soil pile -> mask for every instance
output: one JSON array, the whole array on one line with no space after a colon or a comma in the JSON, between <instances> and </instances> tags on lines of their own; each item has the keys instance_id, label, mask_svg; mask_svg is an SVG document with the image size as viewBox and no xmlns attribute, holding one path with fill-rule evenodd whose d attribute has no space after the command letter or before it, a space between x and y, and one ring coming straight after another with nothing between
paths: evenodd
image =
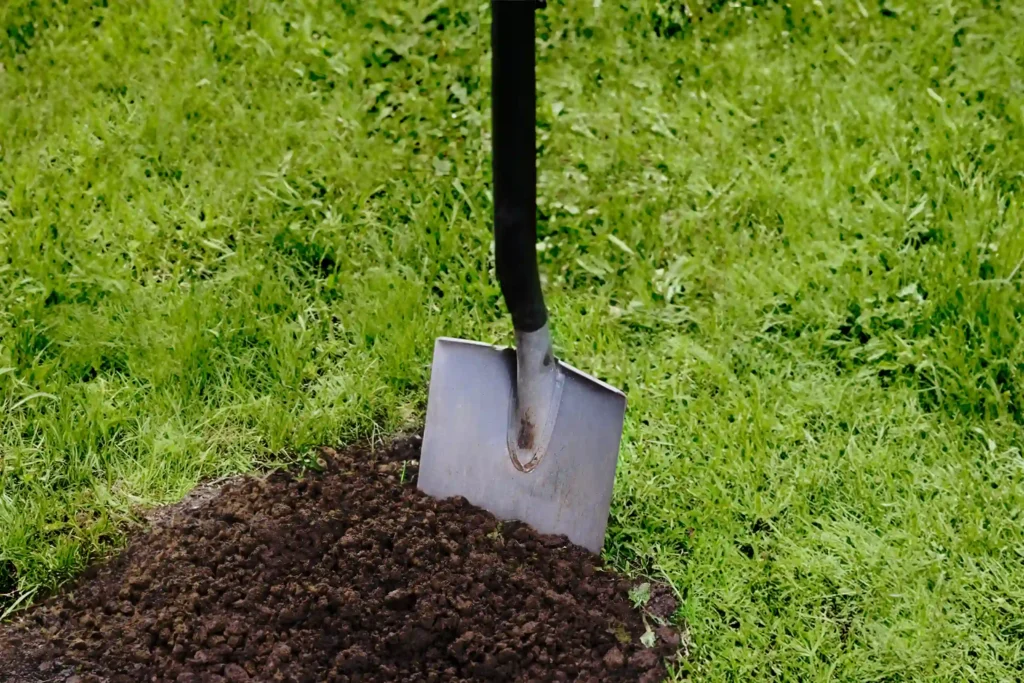
<instances>
[{"instance_id":1,"label":"soil pile","mask_svg":"<svg viewBox=\"0 0 1024 683\"><path fill-rule=\"evenodd\" d=\"M341 682L410 681L660 681L664 675L663 658L677 652L678 634L649 615L646 622L627 597L630 583L598 566L599 560L560 537L544 536L519 523L503 523L461 499L434 501L415 490L419 440L403 439L378 452L325 450L320 472L233 481L204 505L185 507L137 539L109 564L90 570L73 590L51 599L0 631L0 680L87 682L173 681L195 683L254 681ZM662 594L652 601L667 618L675 604Z\"/></svg>"}]
</instances>

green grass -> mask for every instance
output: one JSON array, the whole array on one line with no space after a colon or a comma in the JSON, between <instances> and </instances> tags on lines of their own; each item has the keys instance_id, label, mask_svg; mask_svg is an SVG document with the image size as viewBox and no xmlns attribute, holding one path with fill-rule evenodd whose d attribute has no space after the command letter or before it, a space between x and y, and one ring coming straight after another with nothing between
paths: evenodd
<instances>
[{"instance_id":1,"label":"green grass","mask_svg":"<svg viewBox=\"0 0 1024 683\"><path fill-rule=\"evenodd\" d=\"M678 675L707 681L941 680L1011 681L1024 676L1024 297L1020 291L1024 250L1024 9L1016 2L927 3L858 0L693 10L694 18L666 1L551 3L540 19L542 265L560 355L629 392L630 403L605 554L618 566L662 576L677 587L694 648ZM504 343L511 337L493 274L489 230L489 67L486 5L413 0L116 2L9 0L0 10L0 611L33 590L55 586L116 543L137 505L173 501L201 479L280 461L317 445L383 435L422 420L432 341L440 333Z\"/></svg>"}]
</instances>

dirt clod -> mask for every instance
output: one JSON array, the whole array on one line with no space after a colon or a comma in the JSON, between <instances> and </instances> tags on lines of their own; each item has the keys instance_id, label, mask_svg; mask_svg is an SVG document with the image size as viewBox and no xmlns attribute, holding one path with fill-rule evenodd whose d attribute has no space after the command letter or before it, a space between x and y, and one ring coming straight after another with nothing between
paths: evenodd
<instances>
[{"instance_id":1,"label":"dirt clod","mask_svg":"<svg viewBox=\"0 0 1024 683\"><path fill-rule=\"evenodd\" d=\"M603 659L603 662L606 667L611 670L616 670L621 669L625 661L622 652L616 647L612 647L606 654Z\"/></svg>"},{"instance_id":2,"label":"dirt clod","mask_svg":"<svg viewBox=\"0 0 1024 683\"><path fill-rule=\"evenodd\" d=\"M675 647L679 646L681 639L679 633L674 629L668 626L661 626L656 631L657 636L661 639L661 641L670 646Z\"/></svg>"},{"instance_id":3,"label":"dirt clod","mask_svg":"<svg viewBox=\"0 0 1024 683\"><path fill-rule=\"evenodd\" d=\"M664 675L663 658L675 654L680 638L671 627L660 626L652 649L640 642L647 626L626 595L632 583L602 569L594 556L559 537L546 537L519 523L502 523L462 499L432 500L415 489L419 440L412 436L375 453L357 449L323 452L322 471L299 476L279 472L266 479L232 479L213 497L165 516L109 563L87 572L76 587L43 603L0 629L0 681L110 682L327 681L370 683L388 681L660 681ZM652 600L667 618L676 608L669 590Z\"/></svg>"}]
</instances>

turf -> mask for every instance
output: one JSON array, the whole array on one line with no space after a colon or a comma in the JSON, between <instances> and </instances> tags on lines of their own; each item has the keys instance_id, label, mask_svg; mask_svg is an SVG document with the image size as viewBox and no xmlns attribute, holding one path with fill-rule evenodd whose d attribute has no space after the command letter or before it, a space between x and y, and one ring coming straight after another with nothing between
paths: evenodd
<instances>
[{"instance_id":1,"label":"turf","mask_svg":"<svg viewBox=\"0 0 1024 683\"><path fill-rule=\"evenodd\" d=\"M656 574L675 585L694 646L675 676L710 680L1014 680L1024 671L1024 344L1021 328L1024 11L1018 3L806 2L752 6L594 1L550 4L540 18L542 264L559 354L628 392L630 403L605 554L619 567ZM0 615L64 580L120 539L137 506L176 500L199 480L302 457L313 445L379 437L422 420L433 336L445 334L503 343L511 341L490 257L487 6L424 1L120 2L13 0L0 6L0 558Z\"/></svg>"}]
</instances>

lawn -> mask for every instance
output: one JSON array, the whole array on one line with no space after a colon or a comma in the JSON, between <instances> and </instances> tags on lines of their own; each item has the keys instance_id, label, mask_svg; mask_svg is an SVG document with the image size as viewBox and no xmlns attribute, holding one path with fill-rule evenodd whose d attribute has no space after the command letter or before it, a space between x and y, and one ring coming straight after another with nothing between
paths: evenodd
<instances>
[{"instance_id":1,"label":"lawn","mask_svg":"<svg viewBox=\"0 0 1024 683\"><path fill-rule=\"evenodd\" d=\"M1015 2L922 3L863 0L691 8L658 0L552 2L539 16L541 259L558 353L572 363L626 390L629 404L605 554L614 567L660 576L678 590L693 650L676 675L706 681L941 680L1010 681L1024 676L1024 340L1023 333L1024 7ZM160 0L145 2L9 0L0 7L0 492L0 613L25 605L119 543L140 506L177 500L200 480L294 460L318 444L382 438L422 422L433 337L444 334L508 344L512 338L492 269L490 217L488 5L419 0L364 2Z\"/></svg>"}]
</instances>

